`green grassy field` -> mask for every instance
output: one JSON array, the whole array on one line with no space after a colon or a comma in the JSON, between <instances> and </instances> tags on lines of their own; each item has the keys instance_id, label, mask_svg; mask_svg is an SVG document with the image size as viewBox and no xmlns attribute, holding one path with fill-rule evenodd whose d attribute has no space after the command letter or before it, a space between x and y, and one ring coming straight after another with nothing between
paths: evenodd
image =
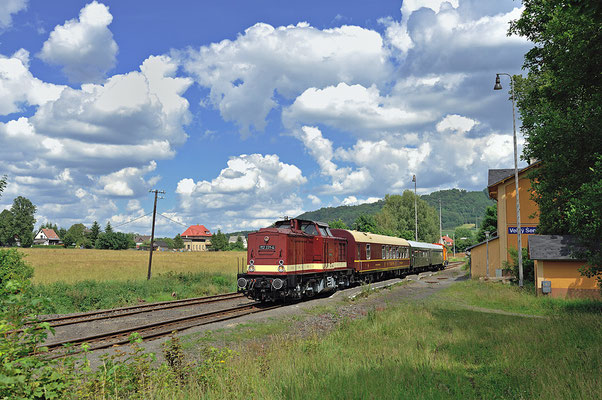
<instances>
[{"instance_id":1,"label":"green grassy field","mask_svg":"<svg viewBox=\"0 0 602 400\"><path fill-rule=\"evenodd\" d=\"M236 290L236 274L239 267L246 263L246 252L155 252L153 256L152 279L147 282L148 252L128 250L121 251L105 250L88 250L41 248L20 249L26 255L25 261L34 267L33 294L49 300L45 313L65 313L126 306L146 302L151 302L212 295Z\"/></svg>"},{"instance_id":2,"label":"green grassy field","mask_svg":"<svg viewBox=\"0 0 602 400\"><path fill-rule=\"evenodd\" d=\"M239 355L225 361L228 365L212 376L212 384L208 387L190 383L178 394L171 392L163 398L208 398L317 399L401 399L597 399L602 387L601 367L602 355L602 302L552 300L527 294L513 287L469 281L460 283L422 303L405 303L380 312L369 313L364 319L345 322L331 333L293 340L279 329L277 321L272 327L247 327L243 336L248 338L272 331L269 341L250 342ZM542 316L546 318L517 315L503 315L470 308L475 307ZM231 335L240 338L242 330L235 330Z\"/></svg>"}]
</instances>

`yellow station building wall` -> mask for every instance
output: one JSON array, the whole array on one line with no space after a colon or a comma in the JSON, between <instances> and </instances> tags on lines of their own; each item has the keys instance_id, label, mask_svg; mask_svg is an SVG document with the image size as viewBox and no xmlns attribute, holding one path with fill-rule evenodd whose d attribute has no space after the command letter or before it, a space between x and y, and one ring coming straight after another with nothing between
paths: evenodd
<instances>
[{"instance_id":1,"label":"yellow station building wall","mask_svg":"<svg viewBox=\"0 0 602 400\"><path fill-rule=\"evenodd\" d=\"M471 267L470 271L472 277L482 277L487 276L487 260L486 262L487 247L485 243L471 249ZM500 268L499 251L500 240L497 238L489 241L489 277L496 277L496 268Z\"/></svg>"},{"instance_id":2,"label":"yellow station building wall","mask_svg":"<svg viewBox=\"0 0 602 400\"><path fill-rule=\"evenodd\" d=\"M600 298L601 296L597 280L594 278L585 277L580 274L578 269L583 265L583 261L575 261L565 260L561 261L543 260L535 260L535 276L538 294L542 294L542 281L546 280L551 282L551 291L550 296L563 298L570 297L581 297Z\"/></svg>"}]
</instances>

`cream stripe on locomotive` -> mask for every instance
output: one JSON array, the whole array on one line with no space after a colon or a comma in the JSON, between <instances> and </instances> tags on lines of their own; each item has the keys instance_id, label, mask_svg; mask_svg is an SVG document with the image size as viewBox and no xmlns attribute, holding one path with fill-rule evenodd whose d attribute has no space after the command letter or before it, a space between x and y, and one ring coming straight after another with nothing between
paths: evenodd
<instances>
[{"instance_id":1,"label":"cream stripe on locomotive","mask_svg":"<svg viewBox=\"0 0 602 400\"><path fill-rule=\"evenodd\" d=\"M286 263L282 265L285 269L284 273L285 272L301 272L310 270L315 271L319 271L321 270L326 271L336 269L347 268L347 263L343 261L344 262L335 262L326 264L324 263L291 264L287 265ZM281 265L263 265L254 264L254 273L279 273L278 269ZM248 264L247 268L250 266Z\"/></svg>"}]
</instances>

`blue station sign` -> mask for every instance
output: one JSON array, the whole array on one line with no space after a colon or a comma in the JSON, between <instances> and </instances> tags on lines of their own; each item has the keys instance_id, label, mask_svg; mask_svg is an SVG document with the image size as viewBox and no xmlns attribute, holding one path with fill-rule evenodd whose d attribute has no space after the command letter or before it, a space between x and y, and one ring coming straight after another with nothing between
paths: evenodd
<instances>
[{"instance_id":1,"label":"blue station sign","mask_svg":"<svg viewBox=\"0 0 602 400\"><path fill-rule=\"evenodd\" d=\"M536 227L529 227L521 226L521 234L535 234L536 232ZM517 234L517 227L508 227L508 234Z\"/></svg>"}]
</instances>

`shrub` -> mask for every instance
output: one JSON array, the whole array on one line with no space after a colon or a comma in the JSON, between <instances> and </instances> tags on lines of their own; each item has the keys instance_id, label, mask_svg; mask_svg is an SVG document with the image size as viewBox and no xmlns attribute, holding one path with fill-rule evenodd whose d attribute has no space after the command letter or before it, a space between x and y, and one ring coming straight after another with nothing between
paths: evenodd
<instances>
[{"instance_id":1,"label":"shrub","mask_svg":"<svg viewBox=\"0 0 602 400\"><path fill-rule=\"evenodd\" d=\"M0 249L0 290L4 290L5 283L11 280L22 284L28 281L33 275L33 268L24 262L22 254L16 249Z\"/></svg>"},{"instance_id":2,"label":"shrub","mask_svg":"<svg viewBox=\"0 0 602 400\"><path fill-rule=\"evenodd\" d=\"M534 261L529 258L527 249L523 247L522 252L523 274L524 281L529 282L534 282ZM508 251L511 257L511 262L505 261L503 263L504 269L509 270L513 277L518 280L519 279L518 260L518 252L516 248L510 247Z\"/></svg>"}]
</instances>

